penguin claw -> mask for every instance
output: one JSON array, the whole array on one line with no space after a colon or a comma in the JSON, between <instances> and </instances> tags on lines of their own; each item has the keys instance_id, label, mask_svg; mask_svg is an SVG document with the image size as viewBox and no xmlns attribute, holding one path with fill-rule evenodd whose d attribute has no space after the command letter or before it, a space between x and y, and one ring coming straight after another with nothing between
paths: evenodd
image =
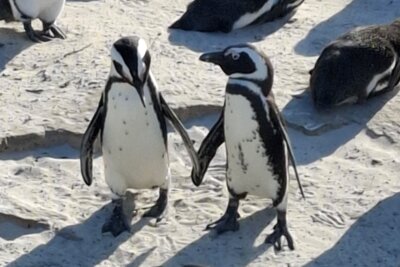
<instances>
[{"instance_id":1,"label":"penguin claw","mask_svg":"<svg viewBox=\"0 0 400 267\"><path fill-rule=\"evenodd\" d=\"M288 246L291 250L295 250L294 249L293 239L288 230L286 226L282 226L279 222L274 227L274 232L267 237L265 241L265 243L273 244L275 249L279 252L282 248L281 243L281 237L283 236L287 239Z\"/></svg>"},{"instance_id":2,"label":"penguin claw","mask_svg":"<svg viewBox=\"0 0 400 267\"><path fill-rule=\"evenodd\" d=\"M149 217L156 218L156 222L158 222L162 220L165 217L168 200L168 190L166 189L160 189L159 196L155 205L148 210L148 211L143 214L143 217Z\"/></svg>"}]
</instances>

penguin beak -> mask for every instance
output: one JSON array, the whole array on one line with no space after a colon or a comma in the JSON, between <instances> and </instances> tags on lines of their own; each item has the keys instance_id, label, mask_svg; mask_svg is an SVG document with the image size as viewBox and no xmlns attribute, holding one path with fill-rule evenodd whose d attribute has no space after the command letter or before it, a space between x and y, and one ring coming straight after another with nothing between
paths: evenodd
<instances>
[{"instance_id":1,"label":"penguin beak","mask_svg":"<svg viewBox=\"0 0 400 267\"><path fill-rule=\"evenodd\" d=\"M139 79L134 79L133 83L132 84L136 89L138 93L142 103L145 108L144 95L144 91L143 89L146 82L146 81L143 82Z\"/></svg>"},{"instance_id":2,"label":"penguin beak","mask_svg":"<svg viewBox=\"0 0 400 267\"><path fill-rule=\"evenodd\" d=\"M219 65L223 63L225 57L223 52L213 52L209 53L206 53L201 55L199 59L202 61L212 63Z\"/></svg>"}]
</instances>

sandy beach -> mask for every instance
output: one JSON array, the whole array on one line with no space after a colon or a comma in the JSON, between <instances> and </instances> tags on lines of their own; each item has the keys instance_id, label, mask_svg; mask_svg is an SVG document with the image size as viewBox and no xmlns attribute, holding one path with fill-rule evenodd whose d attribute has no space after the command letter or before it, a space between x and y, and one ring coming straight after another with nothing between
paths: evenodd
<instances>
[{"instance_id":1,"label":"sandy beach","mask_svg":"<svg viewBox=\"0 0 400 267\"><path fill-rule=\"evenodd\" d=\"M399 85L393 92L370 100L363 105L346 106L328 113L316 113L307 90L310 71L324 46L353 27L390 22L400 16L400 0L340 0L332 1L306 0L294 15L274 22L238 30L228 34L168 31L167 27L185 11L188 0L167 1L163 0L68 0L57 24L67 33L68 39L37 44L27 40L21 23L0 23L0 190L0 266L107 266L156 267L207 266L212 267L305 266L309 267L368 266L400 267L400 108ZM263 242L275 223L275 211L270 200L251 197L240 203L240 230L219 236L203 230L207 224L217 219L224 213L228 199L225 181L225 151L221 148L213 161L201 186L195 188L190 179L191 163L179 136L171 129L168 136L171 162L172 184L167 218L158 224L149 219L142 219L140 215L155 202L157 190L142 190L131 194L139 208L130 233L126 232L115 238L110 234L101 234L101 227L112 211L111 193L104 180L102 158L98 152L94 164L94 184L88 188L81 178L79 166L79 142L95 110L109 72L110 64L109 48L116 39L128 35L138 35L147 41L152 57L152 71L165 98L180 116L197 148L216 120L221 107L227 78L219 68L197 60L201 53L221 49L233 44L249 42L265 52L270 58L275 70L273 93L287 123L307 200L302 199L293 175L290 185L288 212L288 225L295 242L295 251L289 250L285 243L282 251L278 252ZM40 22L35 22L34 27L40 27Z\"/></svg>"}]
</instances>

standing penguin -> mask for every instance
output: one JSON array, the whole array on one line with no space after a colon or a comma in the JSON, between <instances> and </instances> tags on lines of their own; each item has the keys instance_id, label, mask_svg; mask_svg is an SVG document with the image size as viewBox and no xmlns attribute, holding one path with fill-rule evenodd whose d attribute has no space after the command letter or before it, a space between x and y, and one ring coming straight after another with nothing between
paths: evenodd
<instances>
[{"instance_id":1,"label":"standing penguin","mask_svg":"<svg viewBox=\"0 0 400 267\"><path fill-rule=\"evenodd\" d=\"M280 18L294 11L304 0L245 0L195 0L189 4L186 11L183 16L170 26L170 28L180 29L190 31L215 32L219 31L225 33L254 24L260 24Z\"/></svg>"},{"instance_id":2,"label":"standing penguin","mask_svg":"<svg viewBox=\"0 0 400 267\"><path fill-rule=\"evenodd\" d=\"M0 0L0 20L5 20L6 22L17 21L22 21L28 38L35 42L44 42L49 41L54 38L58 38L65 39L66 37L59 27L55 25L56 20L60 14L65 4L65 0ZM43 25L43 31L39 33L34 31L31 24L33 19L40 19Z\"/></svg>"},{"instance_id":3,"label":"standing penguin","mask_svg":"<svg viewBox=\"0 0 400 267\"><path fill-rule=\"evenodd\" d=\"M214 229L219 233L238 230L239 226L237 220L239 216L238 209L240 199L244 199L249 194L273 199L273 205L277 210L277 223L272 234L267 237L266 242L274 244L277 249L281 249L280 237L284 235L290 249L294 249L293 240L287 228L286 215L289 181L288 165L290 160L293 165L302 195L303 193L296 168L294 157L281 115L276 105L271 91L273 82L273 68L268 58L254 47L248 44L231 46L220 52L208 53L201 55L200 60L217 64L229 77L226 89L225 103L222 114L202 143L198 153L200 166L199 171L192 170L192 178L194 185L200 185L210 162L214 156L218 147L225 141L227 157L227 170L226 175L229 194L229 202L225 214L217 221L208 225L206 229Z\"/></svg>"},{"instance_id":4,"label":"standing penguin","mask_svg":"<svg viewBox=\"0 0 400 267\"><path fill-rule=\"evenodd\" d=\"M130 218L126 213L128 205L124 197L127 189L144 189L159 188L159 197L155 205L143 215L147 217L156 217L158 222L163 216L167 206L168 192L170 180L166 117L170 121L180 134L188 151L195 169L198 169L197 155L183 126L173 111L169 108L162 95L158 92L155 80L150 70L150 55L144 40L137 37L126 37L120 39L113 44L111 51L112 61L110 75L96 111L82 139L80 161L81 159L81 172L86 185L92 185L92 158L94 141L100 132L106 181L114 195L115 206L112 217L103 227L102 232L111 232L115 237L125 230L129 230Z\"/></svg>"},{"instance_id":5,"label":"standing penguin","mask_svg":"<svg viewBox=\"0 0 400 267\"><path fill-rule=\"evenodd\" d=\"M400 80L400 64L399 60L400 52L400 18L392 23L387 25L376 25L357 28L345 34L327 46L322 52L316 63L314 68L310 73L310 89L313 101L316 107L320 109L332 108L344 104L361 103L365 102L367 98L379 95L393 90Z\"/></svg>"}]
</instances>

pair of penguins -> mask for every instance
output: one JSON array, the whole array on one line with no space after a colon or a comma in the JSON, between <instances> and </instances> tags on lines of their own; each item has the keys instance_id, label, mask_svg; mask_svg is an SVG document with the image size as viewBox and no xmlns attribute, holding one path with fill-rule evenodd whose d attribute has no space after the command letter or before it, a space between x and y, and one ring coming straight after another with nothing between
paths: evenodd
<instances>
[{"instance_id":1,"label":"pair of penguins","mask_svg":"<svg viewBox=\"0 0 400 267\"><path fill-rule=\"evenodd\" d=\"M281 236L285 237L290 249L294 249L293 240L287 228L286 215L289 186L289 163L292 163L301 191L304 196L298 176L293 153L283 120L271 92L273 81L273 68L267 56L253 46L247 44L230 46L222 51L202 54L200 60L217 64L229 78L226 88L225 104L219 118L202 143L197 154L181 122L158 91L156 82L150 70L151 57L144 40L137 37L124 37L114 43L111 50L111 68L109 77L95 113L82 139L80 160L83 179L87 185L92 185L92 162L94 141L100 135L106 181L113 194L114 209L111 218L103 225L102 232L111 232L115 237L129 228L133 212L126 207L133 205L125 197L127 189L159 188L159 196L155 205L145 212L144 217L155 217L158 221L162 219L166 211L170 178L167 144L167 133L166 120L169 120L182 137L193 164L191 176L193 182L197 187L202 183L205 173L219 146L225 142L227 157L226 181L229 193L229 201L225 214L217 221L208 225L206 229L215 229L218 234L228 231L238 231L239 201L249 194L271 199L277 211L277 221L272 234L267 237L266 242L273 244L277 249L281 249Z\"/></svg>"}]
</instances>

